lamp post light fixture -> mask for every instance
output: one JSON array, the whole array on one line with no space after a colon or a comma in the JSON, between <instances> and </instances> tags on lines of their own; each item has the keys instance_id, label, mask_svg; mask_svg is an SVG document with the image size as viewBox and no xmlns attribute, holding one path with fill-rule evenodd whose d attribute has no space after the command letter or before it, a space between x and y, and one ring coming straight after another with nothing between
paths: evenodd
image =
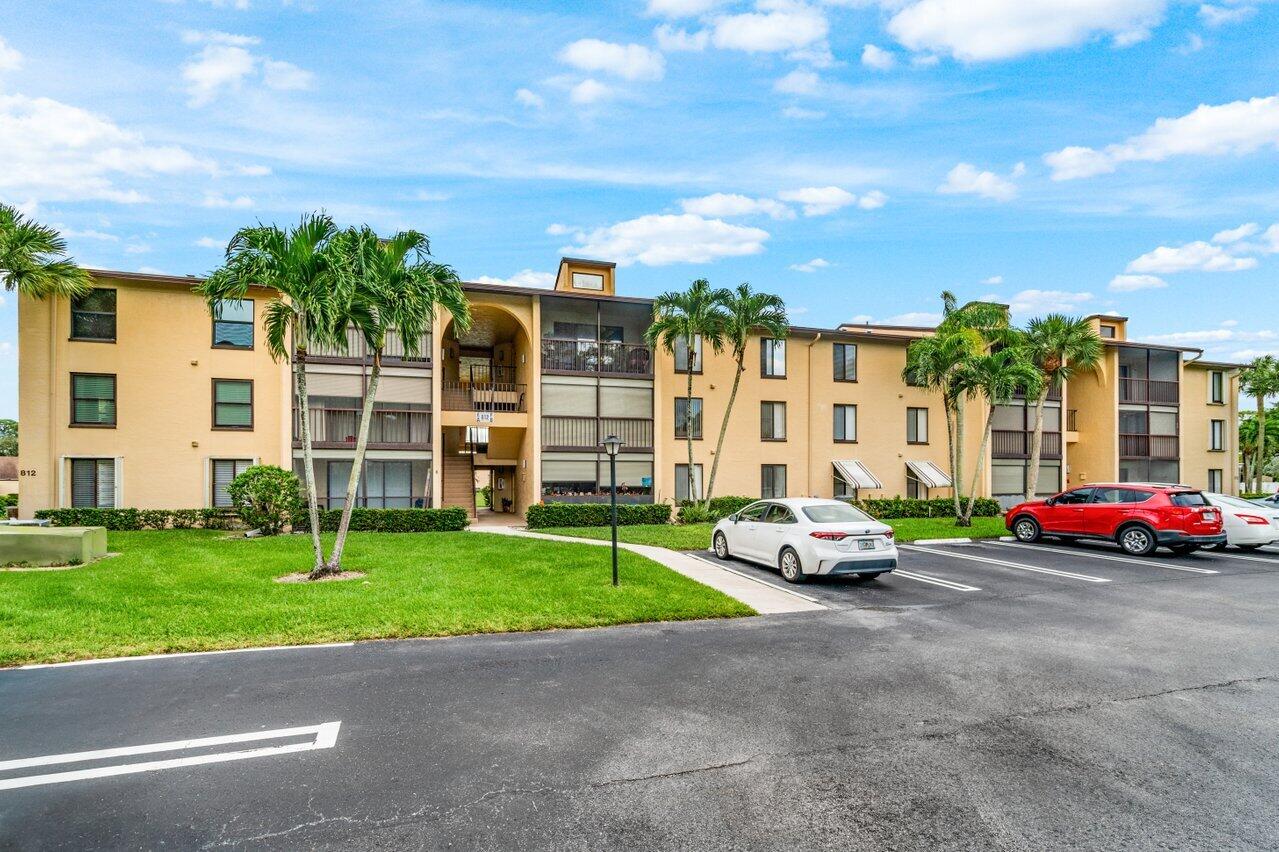
<instances>
[{"instance_id":1,"label":"lamp post light fixture","mask_svg":"<svg viewBox=\"0 0 1279 852\"><path fill-rule=\"evenodd\" d=\"M624 442L615 435L610 435L601 442L610 460L611 531L612 537L612 583L615 587L619 585L618 573L617 498L616 467L617 456Z\"/></svg>"}]
</instances>

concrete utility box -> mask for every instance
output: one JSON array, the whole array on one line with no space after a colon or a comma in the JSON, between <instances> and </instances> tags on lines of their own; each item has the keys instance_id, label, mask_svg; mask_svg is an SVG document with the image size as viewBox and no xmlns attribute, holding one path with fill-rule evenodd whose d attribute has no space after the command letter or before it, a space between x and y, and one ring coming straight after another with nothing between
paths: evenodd
<instances>
[{"instance_id":1,"label":"concrete utility box","mask_svg":"<svg viewBox=\"0 0 1279 852\"><path fill-rule=\"evenodd\" d=\"M103 527L29 527L0 525L0 566L16 563L24 563L34 565L49 565L86 563L105 556L107 551L107 530Z\"/></svg>"}]
</instances>

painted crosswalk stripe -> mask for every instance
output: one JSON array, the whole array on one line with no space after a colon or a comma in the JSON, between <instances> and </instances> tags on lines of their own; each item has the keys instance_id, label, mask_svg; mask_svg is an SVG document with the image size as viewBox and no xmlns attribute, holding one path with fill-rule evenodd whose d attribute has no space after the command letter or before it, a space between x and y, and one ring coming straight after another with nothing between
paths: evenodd
<instances>
[{"instance_id":1,"label":"painted crosswalk stripe","mask_svg":"<svg viewBox=\"0 0 1279 852\"><path fill-rule=\"evenodd\" d=\"M921 582L935 585L957 591L967 592L980 591L979 587L972 586L959 583L928 575L920 574L897 569L893 571L891 576L897 576Z\"/></svg>"},{"instance_id":2,"label":"painted crosswalk stripe","mask_svg":"<svg viewBox=\"0 0 1279 852\"><path fill-rule=\"evenodd\" d=\"M977 562L982 564L993 565L1093 583L1107 583L1112 581L1105 578L1020 563L1004 561L981 556L963 554L912 545L898 545L903 549L934 554L952 558Z\"/></svg>"},{"instance_id":3,"label":"painted crosswalk stripe","mask_svg":"<svg viewBox=\"0 0 1279 852\"><path fill-rule=\"evenodd\" d=\"M1114 555L1097 553L1080 549L1076 550L1032 544L1019 543L989 542L989 544L1006 547L1032 549L1065 555L1076 556L1162 568L1200 574L1217 574L1221 572L1215 570L1168 563L1149 558L1143 559L1115 556Z\"/></svg>"}]
</instances>

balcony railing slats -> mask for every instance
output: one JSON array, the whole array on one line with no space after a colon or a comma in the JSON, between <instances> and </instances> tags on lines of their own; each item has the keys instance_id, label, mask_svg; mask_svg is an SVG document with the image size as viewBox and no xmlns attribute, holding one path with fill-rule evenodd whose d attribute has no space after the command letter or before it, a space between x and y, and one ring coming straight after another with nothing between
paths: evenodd
<instances>
[{"instance_id":1,"label":"balcony railing slats","mask_svg":"<svg viewBox=\"0 0 1279 852\"><path fill-rule=\"evenodd\" d=\"M1164 460L1175 460L1179 458L1179 440L1177 436L1171 436L1136 434L1119 434L1120 456L1124 458L1146 458Z\"/></svg>"},{"instance_id":2,"label":"balcony railing slats","mask_svg":"<svg viewBox=\"0 0 1279 852\"><path fill-rule=\"evenodd\" d=\"M372 412L368 441L370 446L390 446L410 448L428 448L431 443L431 411L378 408ZM313 445L327 447L354 447L357 440L362 410L354 408L313 408L308 412ZM301 420L299 411L294 410L293 441L301 441Z\"/></svg>"},{"instance_id":3,"label":"balcony railing slats","mask_svg":"<svg viewBox=\"0 0 1279 852\"><path fill-rule=\"evenodd\" d=\"M362 335L355 328L347 328L346 335L346 348L322 345L312 346L308 354L310 358L328 360L361 361L371 360L373 354L367 347ZM419 338L417 354L410 356L406 354L404 342L398 332L392 331L388 333L383 355L383 362L400 362L425 365L431 363L432 339L431 334L426 334Z\"/></svg>"},{"instance_id":4,"label":"balcony railing slats","mask_svg":"<svg viewBox=\"0 0 1279 852\"><path fill-rule=\"evenodd\" d=\"M1179 385L1177 381L1143 379L1137 378L1120 378L1119 398L1120 402L1131 403L1175 404L1179 403Z\"/></svg>"},{"instance_id":5,"label":"balcony railing slats","mask_svg":"<svg viewBox=\"0 0 1279 852\"><path fill-rule=\"evenodd\" d=\"M1033 432L1018 430L992 430L991 458L1029 458ZM1060 432L1044 431L1042 435L1041 456L1046 458L1061 457L1062 436Z\"/></svg>"},{"instance_id":6,"label":"balcony railing slats","mask_svg":"<svg viewBox=\"0 0 1279 852\"><path fill-rule=\"evenodd\" d=\"M615 342L550 338L542 338L542 370L552 371L615 375L652 376L652 353L646 345Z\"/></svg>"},{"instance_id":7,"label":"balcony railing slats","mask_svg":"<svg viewBox=\"0 0 1279 852\"><path fill-rule=\"evenodd\" d=\"M473 383L469 382L445 381L442 385L442 404L444 409L458 411L519 412L526 412L526 385L521 383L493 382Z\"/></svg>"},{"instance_id":8,"label":"balcony railing slats","mask_svg":"<svg viewBox=\"0 0 1279 852\"><path fill-rule=\"evenodd\" d=\"M651 450L653 446L653 423L652 419L606 417L602 418L544 415L542 419L542 444L544 449L573 450L596 450L604 438L614 434L623 441L624 450Z\"/></svg>"}]
</instances>

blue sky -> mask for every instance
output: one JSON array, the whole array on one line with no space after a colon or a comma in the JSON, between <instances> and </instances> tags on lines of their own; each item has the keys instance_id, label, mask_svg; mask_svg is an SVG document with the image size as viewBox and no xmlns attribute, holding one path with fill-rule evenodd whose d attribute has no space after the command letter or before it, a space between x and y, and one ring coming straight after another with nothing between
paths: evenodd
<instances>
[{"instance_id":1,"label":"blue sky","mask_svg":"<svg viewBox=\"0 0 1279 852\"><path fill-rule=\"evenodd\" d=\"M1020 319L1051 310L1128 314L1133 337L1205 347L1212 358L1243 359L1279 348L1279 3L1251 0L1184 3L1167 0L721 0L628 0L570 3L340 3L323 0L143 0L97 4L47 1L7 3L0 34L0 197L65 230L77 260L96 267L199 274L214 267L231 232L257 220L284 223L321 206L345 224L368 223L384 233L410 226L429 233L437 256L467 277L545 285L561 252L616 260L623 292L650 296L702 276L721 286L746 281L784 296L798 325L929 320L942 289L1009 302ZM16 416L16 298L0 303L0 416Z\"/></svg>"}]
</instances>

